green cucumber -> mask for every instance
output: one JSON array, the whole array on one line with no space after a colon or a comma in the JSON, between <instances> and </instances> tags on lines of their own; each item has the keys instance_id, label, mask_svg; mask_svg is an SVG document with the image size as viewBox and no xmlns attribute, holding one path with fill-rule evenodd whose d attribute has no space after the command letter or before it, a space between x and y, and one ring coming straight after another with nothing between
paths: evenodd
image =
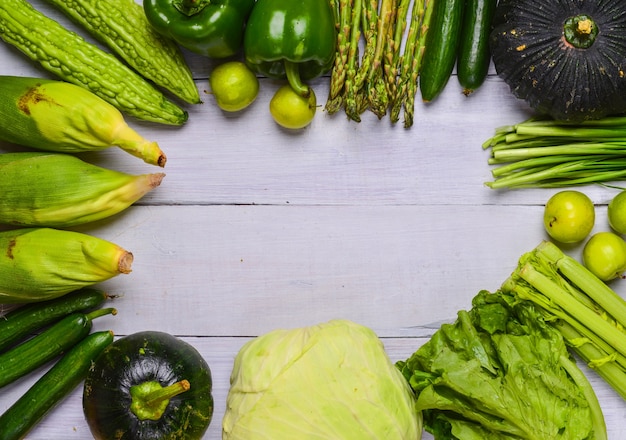
<instances>
[{"instance_id":1,"label":"green cucumber","mask_svg":"<svg viewBox=\"0 0 626 440\"><path fill-rule=\"evenodd\" d=\"M67 316L36 336L1 354L0 355L0 388L9 384L55 358L70 349L88 335L92 327L92 320L106 314L116 314L115 308L94 310L88 314L74 313Z\"/></svg>"},{"instance_id":2,"label":"green cucumber","mask_svg":"<svg viewBox=\"0 0 626 440\"><path fill-rule=\"evenodd\" d=\"M0 318L0 353L16 343L24 339L32 333L41 329L72 313L94 309L103 304L109 296L103 291L92 288L84 288L55 299L26 305L13 310Z\"/></svg>"},{"instance_id":3,"label":"green cucumber","mask_svg":"<svg viewBox=\"0 0 626 440\"><path fill-rule=\"evenodd\" d=\"M466 96L470 94L483 84L487 76L490 60L489 36L496 7L498 0L467 0L461 31L462 37L459 48L457 63L457 78Z\"/></svg>"},{"instance_id":4,"label":"green cucumber","mask_svg":"<svg viewBox=\"0 0 626 440\"><path fill-rule=\"evenodd\" d=\"M48 71L68 82L84 87L125 113L142 120L173 125L182 125L188 120L188 113L167 98L150 83L114 56L86 40L76 33L68 30L59 23L35 9L25 0L1 0L0 5L0 38L15 47L32 60L37 62Z\"/></svg>"},{"instance_id":5,"label":"green cucumber","mask_svg":"<svg viewBox=\"0 0 626 440\"><path fill-rule=\"evenodd\" d=\"M465 4L465 0L433 0L429 7L433 7L430 25L427 31L425 47L419 79L419 85L423 102L431 102L443 91L453 71L457 58L462 23Z\"/></svg>"},{"instance_id":6,"label":"green cucumber","mask_svg":"<svg viewBox=\"0 0 626 440\"><path fill-rule=\"evenodd\" d=\"M20 440L53 408L59 403L84 380L92 364L102 351L113 342L113 333L109 331L103 331L90 334L72 348L38 380L9 408L0 417L0 440Z\"/></svg>"}]
</instances>

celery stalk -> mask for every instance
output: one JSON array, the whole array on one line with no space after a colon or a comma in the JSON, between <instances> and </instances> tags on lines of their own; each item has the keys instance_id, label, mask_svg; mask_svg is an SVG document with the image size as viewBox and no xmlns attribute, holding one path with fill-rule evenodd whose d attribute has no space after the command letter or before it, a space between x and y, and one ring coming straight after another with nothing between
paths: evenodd
<instances>
[{"instance_id":1,"label":"celery stalk","mask_svg":"<svg viewBox=\"0 0 626 440\"><path fill-rule=\"evenodd\" d=\"M522 256L516 269L501 287L502 291L513 295L522 300L530 301L540 308L546 316L561 333L573 351L577 354L626 400L626 302L609 287L574 259L566 255L554 244L544 240L532 251Z\"/></svg>"}]
</instances>

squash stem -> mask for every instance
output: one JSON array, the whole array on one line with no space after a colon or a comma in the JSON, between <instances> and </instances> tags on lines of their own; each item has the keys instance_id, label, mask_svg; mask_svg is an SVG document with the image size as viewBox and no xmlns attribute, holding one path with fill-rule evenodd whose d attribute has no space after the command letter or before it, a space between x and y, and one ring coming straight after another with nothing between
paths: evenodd
<instances>
[{"instance_id":1,"label":"squash stem","mask_svg":"<svg viewBox=\"0 0 626 440\"><path fill-rule=\"evenodd\" d=\"M163 414L169 403L170 399L190 389L190 383L186 380L182 380L163 388L160 383L153 381L141 383L130 388L131 402L131 411L141 420L159 420Z\"/></svg>"},{"instance_id":2,"label":"squash stem","mask_svg":"<svg viewBox=\"0 0 626 440\"><path fill-rule=\"evenodd\" d=\"M567 43L578 49L586 49L592 46L595 40L599 30L592 18L584 14L568 17L563 26L564 31L563 35Z\"/></svg>"}]
</instances>

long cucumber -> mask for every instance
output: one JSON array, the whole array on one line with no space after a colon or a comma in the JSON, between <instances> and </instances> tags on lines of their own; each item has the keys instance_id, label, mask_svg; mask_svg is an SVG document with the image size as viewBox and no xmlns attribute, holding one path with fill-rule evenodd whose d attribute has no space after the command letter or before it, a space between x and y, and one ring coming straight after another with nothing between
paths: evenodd
<instances>
[{"instance_id":1,"label":"long cucumber","mask_svg":"<svg viewBox=\"0 0 626 440\"><path fill-rule=\"evenodd\" d=\"M46 0L88 31L95 38L103 43L141 75L173 93L185 101L194 104L200 103L199 92L188 66L178 45L155 31L148 21L141 5L132 0Z\"/></svg>"},{"instance_id":2,"label":"long cucumber","mask_svg":"<svg viewBox=\"0 0 626 440\"><path fill-rule=\"evenodd\" d=\"M69 351L38 380L4 413L0 417L0 440L18 440L23 438L28 432L72 391L76 388L87 375L89 368L102 351L113 342L113 333L109 331L101 331L89 334Z\"/></svg>"},{"instance_id":3,"label":"long cucumber","mask_svg":"<svg viewBox=\"0 0 626 440\"><path fill-rule=\"evenodd\" d=\"M466 0L432 0L432 4L428 6L433 8L427 35L419 79L419 85L423 102L431 102L443 91L453 71L457 58L464 8Z\"/></svg>"},{"instance_id":4,"label":"long cucumber","mask_svg":"<svg viewBox=\"0 0 626 440\"><path fill-rule=\"evenodd\" d=\"M188 113L168 99L158 90L130 68L109 53L105 52L76 33L68 30L55 20L49 18L35 9L26 0L1 0L0 5L0 36L5 42L14 46L32 60L37 62L48 71L67 81L88 89L127 114L142 120L174 125L182 125L188 118Z\"/></svg>"},{"instance_id":5,"label":"long cucumber","mask_svg":"<svg viewBox=\"0 0 626 440\"><path fill-rule=\"evenodd\" d=\"M457 77L465 95L469 95L482 85L487 76L490 60L489 36L496 7L498 0L467 0L461 31L462 37L460 43L457 64Z\"/></svg>"},{"instance_id":6,"label":"long cucumber","mask_svg":"<svg viewBox=\"0 0 626 440\"><path fill-rule=\"evenodd\" d=\"M104 291L92 288L85 288L70 293L62 297L47 301L25 305L11 311L0 318L0 353L19 342L31 334L55 322L72 313L94 309L103 304L110 297Z\"/></svg>"},{"instance_id":7,"label":"long cucumber","mask_svg":"<svg viewBox=\"0 0 626 440\"><path fill-rule=\"evenodd\" d=\"M0 388L6 386L69 350L88 335L92 327L92 320L98 317L117 312L112 308L98 309L87 314L75 313L67 316L43 332L7 351L0 355Z\"/></svg>"}]
</instances>

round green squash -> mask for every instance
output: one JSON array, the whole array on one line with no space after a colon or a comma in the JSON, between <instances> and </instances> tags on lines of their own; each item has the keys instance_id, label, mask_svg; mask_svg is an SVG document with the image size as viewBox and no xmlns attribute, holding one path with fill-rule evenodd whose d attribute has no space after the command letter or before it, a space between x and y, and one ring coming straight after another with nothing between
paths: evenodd
<instances>
[{"instance_id":1,"label":"round green squash","mask_svg":"<svg viewBox=\"0 0 626 440\"><path fill-rule=\"evenodd\" d=\"M209 366L201 355L194 347L180 339L167 333L152 331L144 331L120 338L107 347L93 364L84 382L83 397L83 408L86 420L95 439L100 440L171 440L180 439L190 440L201 439L210 424L213 412L212 379Z\"/></svg>"},{"instance_id":2,"label":"round green squash","mask_svg":"<svg viewBox=\"0 0 626 440\"><path fill-rule=\"evenodd\" d=\"M626 112L626 0L499 0L490 37L490 44L494 65L497 73L509 86L515 96L526 101L535 111L561 121L578 122Z\"/></svg>"}]
</instances>

